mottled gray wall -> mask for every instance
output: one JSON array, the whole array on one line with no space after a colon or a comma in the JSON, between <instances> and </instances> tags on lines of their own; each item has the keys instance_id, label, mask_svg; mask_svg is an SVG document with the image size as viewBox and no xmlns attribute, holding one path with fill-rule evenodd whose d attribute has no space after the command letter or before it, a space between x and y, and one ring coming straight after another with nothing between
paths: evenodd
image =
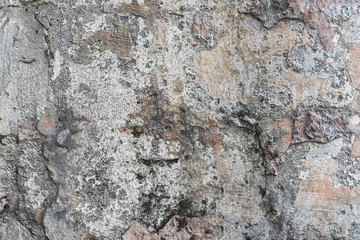
<instances>
[{"instance_id":1,"label":"mottled gray wall","mask_svg":"<svg viewBox=\"0 0 360 240\"><path fill-rule=\"evenodd\" d=\"M0 0L0 239L102 240L122 239L126 240L255 239L360 239L360 4L358 0L55 0Z\"/></svg>"}]
</instances>

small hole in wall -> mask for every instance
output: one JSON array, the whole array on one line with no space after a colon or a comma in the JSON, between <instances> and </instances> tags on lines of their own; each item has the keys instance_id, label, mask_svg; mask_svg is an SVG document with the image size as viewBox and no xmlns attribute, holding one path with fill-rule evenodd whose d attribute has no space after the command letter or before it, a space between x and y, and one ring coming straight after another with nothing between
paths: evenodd
<instances>
[{"instance_id":1,"label":"small hole in wall","mask_svg":"<svg viewBox=\"0 0 360 240\"><path fill-rule=\"evenodd\" d=\"M3 208L4 210L4 212L8 212L10 208L8 204L5 204Z\"/></svg>"}]
</instances>

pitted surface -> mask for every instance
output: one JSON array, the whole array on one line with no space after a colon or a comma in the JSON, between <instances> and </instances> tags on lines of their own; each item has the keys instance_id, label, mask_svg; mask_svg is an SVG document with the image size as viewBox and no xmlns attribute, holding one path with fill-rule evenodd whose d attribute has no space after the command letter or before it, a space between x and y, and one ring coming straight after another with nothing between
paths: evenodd
<instances>
[{"instance_id":1,"label":"pitted surface","mask_svg":"<svg viewBox=\"0 0 360 240\"><path fill-rule=\"evenodd\" d=\"M357 1L293 0L247 0L237 1L189 0L177 1L139 0L75 1L53 0L0 0L0 239L88 239L230 239L358 239L360 235L360 178L358 162L360 158L360 118L359 114L360 58L360 6Z\"/></svg>"}]
</instances>

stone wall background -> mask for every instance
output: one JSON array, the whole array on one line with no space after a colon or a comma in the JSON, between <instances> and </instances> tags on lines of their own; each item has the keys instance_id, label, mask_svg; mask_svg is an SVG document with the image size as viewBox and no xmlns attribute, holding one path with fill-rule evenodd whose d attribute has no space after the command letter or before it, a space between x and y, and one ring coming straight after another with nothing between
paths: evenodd
<instances>
[{"instance_id":1,"label":"stone wall background","mask_svg":"<svg viewBox=\"0 0 360 240\"><path fill-rule=\"evenodd\" d=\"M360 121L359 112L360 94L360 2L354 0L140 0L0 0L0 239L59 239L126 239L360 239Z\"/></svg>"}]
</instances>

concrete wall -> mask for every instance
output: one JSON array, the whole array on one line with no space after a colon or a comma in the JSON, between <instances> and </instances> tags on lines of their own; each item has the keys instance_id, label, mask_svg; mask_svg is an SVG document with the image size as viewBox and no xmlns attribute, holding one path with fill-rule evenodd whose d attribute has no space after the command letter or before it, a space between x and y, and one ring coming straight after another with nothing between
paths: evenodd
<instances>
[{"instance_id":1,"label":"concrete wall","mask_svg":"<svg viewBox=\"0 0 360 240\"><path fill-rule=\"evenodd\" d=\"M354 0L83 0L0 0L0 239L101 240L122 239L126 240L255 239L360 239L360 64L360 2Z\"/></svg>"}]
</instances>

